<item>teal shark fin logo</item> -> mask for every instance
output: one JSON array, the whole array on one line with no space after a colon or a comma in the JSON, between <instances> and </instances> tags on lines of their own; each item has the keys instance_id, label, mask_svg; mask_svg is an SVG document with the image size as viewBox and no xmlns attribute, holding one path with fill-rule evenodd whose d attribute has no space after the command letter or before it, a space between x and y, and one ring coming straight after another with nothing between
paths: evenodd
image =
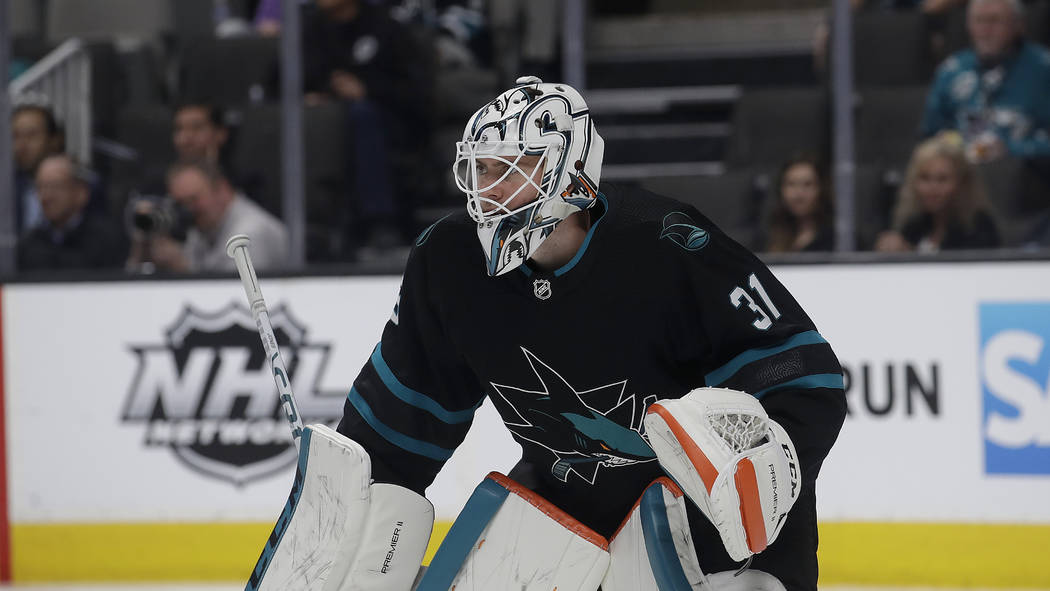
<instances>
[{"instance_id":1,"label":"teal shark fin logo","mask_svg":"<svg viewBox=\"0 0 1050 591\"><path fill-rule=\"evenodd\" d=\"M709 232L697 226L690 216L681 212L667 213L663 219L662 228L659 239L667 238L682 248L688 251L697 251L705 247L710 240Z\"/></svg>"}]
</instances>

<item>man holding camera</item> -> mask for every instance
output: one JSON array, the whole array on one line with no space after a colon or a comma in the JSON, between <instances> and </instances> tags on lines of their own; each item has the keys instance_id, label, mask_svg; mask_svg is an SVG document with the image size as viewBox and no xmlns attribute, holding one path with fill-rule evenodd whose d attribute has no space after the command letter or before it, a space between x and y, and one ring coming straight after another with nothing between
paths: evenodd
<instances>
[{"instance_id":1,"label":"man holding camera","mask_svg":"<svg viewBox=\"0 0 1050 591\"><path fill-rule=\"evenodd\" d=\"M252 259L259 270L270 270L283 267L287 262L289 240L287 230L279 220L233 188L217 164L206 160L180 161L169 169L167 176L168 193L175 204L171 207L147 201L137 202L133 215L133 244L128 266L133 269L150 265L157 270L173 272L230 271L235 269L233 262L225 253L225 244L228 238L237 234L246 234L253 239ZM184 244L177 240L184 233Z\"/></svg>"}]
</instances>

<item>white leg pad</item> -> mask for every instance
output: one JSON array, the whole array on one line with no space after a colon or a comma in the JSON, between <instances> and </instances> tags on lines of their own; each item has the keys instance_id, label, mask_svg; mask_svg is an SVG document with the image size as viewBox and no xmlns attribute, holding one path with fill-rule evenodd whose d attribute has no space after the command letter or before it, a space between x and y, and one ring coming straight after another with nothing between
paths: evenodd
<instances>
[{"instance_id":1,"label":"white leg pad","mask_svg":"<svg viewBox=\"0 0 1050 591\"><path fill-rule=\"evenodd\" d=\"M246 587L246 591L339 591L381 589L395 591L409 591L418 569L433 525L433 507L427 500L414 492L392 485L370 485L371 473L369 455L360 445L324 425L312 425L304 429L300 445L299 465L289 499L270 536Z\"/></svg>"},{"instance_id":2,"label":"white leg pad","mask_svg":"<svg viewBox=\"0 0 1050 591\"><path fill-rule=\"evenodd\" d=\"M610 542L611 564L602 584L602 591L684 591L701 589L703 577L689 528L684 495L677 485L668 478L662 477L650 484L639 499Z\"/></svg>"},{"instance_id":3,"label":"white leg pad","mask_svg":"<svg viewBox=\"0 0 1050 591\"><path fill-rule=\"evenodd\" d=\"M535 493L501 474L493 472L477 487L436 554L418 587L418 591L494 591L502 590L529 591L552 590L593 591L598 588L609 564L608 541Z\"/></svg>"},{"instance_id":4,"label":"white leg pad","mask_svg":"<svg viewBox=\"0 0 1050 591\"><path fill-rule=\"evenodd\" d=\"M368 515L362 530L353 534L360 541L348 573L342 577L342 584L338 586L338 591L359 591L374 590L409 591L414 582L430 539L434 518L433 506L425 498L410 490L397 485L377 483L370 486L371 500ZM333 590L337 587L325 587Z\"/></svg>"}]
</instances>

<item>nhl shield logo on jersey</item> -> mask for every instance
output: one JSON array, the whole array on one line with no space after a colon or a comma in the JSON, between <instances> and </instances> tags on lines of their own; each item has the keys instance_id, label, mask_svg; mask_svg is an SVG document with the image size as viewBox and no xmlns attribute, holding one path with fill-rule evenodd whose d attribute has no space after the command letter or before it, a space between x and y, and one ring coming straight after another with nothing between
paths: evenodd
<instances>
[{"instance_id":1,"label":"nhl shield logo on jersey","mask_svg":"<svg viewBox=\"0 0 1050 591\"><path fill-rule=\"evenodd\" d=\"M627 379L586 390L577 390L557 372L523 346L522 350L536 377L533 389L491 383L499 397L492 398L507 427L517 437L545 448L555 455L551 468L552 474L564 482L573 474L594 485L600 468L617 468L655 460L655 453L641 435L642 409L657 397L639 402L634 394L626 394Z\"/></svg>"},{"instance_id":2,"label":"nhl shield logo on jersey","mask_svg":"<svg viewBox=\"0 0 1050 591\"><path fill-rule=\"evenodd\" d=\"M549 280L543 279L536 279L534 282L534 293L535 297L541 300L546 300L550 298L552 294L551 284Z\"/></svg>"},{"instance_id":3,"label":"nhl shield logo on jersey","mask_svg":"<svg viewBox=\"0 0 1050 591\"><path fill-rule=\"evenodd\" d=\"M232 304L212 314L187 305L165 332L163 343L130 346L138 360L122 419L125 424L145 424L144 442L147 447L170 449L177 459L195 471L240 485L292 466L297 456L264 352L250 312L242 305ZM302 415L314 422L333 422L341 416L343 394L317 392L331 345L308 342L306 327L295 319L283 304L271 309L270 318L285 360Z\"/></svg>"}]
</instances>

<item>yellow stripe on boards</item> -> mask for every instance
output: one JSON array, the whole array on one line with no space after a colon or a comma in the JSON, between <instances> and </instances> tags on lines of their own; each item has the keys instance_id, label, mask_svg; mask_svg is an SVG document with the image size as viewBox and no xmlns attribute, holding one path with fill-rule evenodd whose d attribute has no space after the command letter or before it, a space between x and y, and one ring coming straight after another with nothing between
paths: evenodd
<instances>
[{"instance_id":1,"label":"yellow stripe on boards","mask_svg":"<svg viewBox=\"0 0 1050 591\"><path fill-rule=\"evenodd\" d=\"M253 523L148 523L144 524L16 524L12 527L13 579L19 582L121 581L212 581L247 580L273 528L273 524ZM427 565L451 526L451 521L437 521L432 536L423 563Z\"/></svg>"},{"instance_id":2,"label":"yellow stripe on boards","mask_svg":"<svg viewBox=\"0 0 1050 591\"><path fill-rule=\"evenodd\" d=\"M124 581L209 581L247 580L272 529L272 524L250 523L149 523L143 524L16 524L11 527L13 580L17 582Z\"/></svg>"},{"instance_id":3,"label":"yellow stripe on boards","mask_svg":"<svg viewBox=\"0 0 1050 591\"><path fill-rule=\"evenodd\" d=\"M423 564L429 565L441 542L447 534L452 525L452 521L436 521L433 529L431 538L423 560Z\"/></svg>"},{"instance_id":4,"label":"yellow stripe on boards","mask_svg":"<svg viewBox=\"0 0 1050 591\"><path fill-rule=\"evenodd\" d=\"M822 522L819 526L820 584L846 584L1018 588L1050 588L1050 525L953 524L935 523L893 523Z\"/></svg>"},{"instance_id":5,"label":"yellow stripe on boards","mask_svg":"<svg viewBox=\"0 0 1050 591\"><path fill-rule=\"evenodd\" d=\"M1050 589L1050 525L1019 525L827 522L820 524L820 552L821 585L887 585ZM249 523L66 524L15 524L11 530L13 574L15 582L132 581L246 581L271 531L273 524ZM428 563L452 524L447 521L437 522L423 563Z\"/></svg>"}]
</instances>

